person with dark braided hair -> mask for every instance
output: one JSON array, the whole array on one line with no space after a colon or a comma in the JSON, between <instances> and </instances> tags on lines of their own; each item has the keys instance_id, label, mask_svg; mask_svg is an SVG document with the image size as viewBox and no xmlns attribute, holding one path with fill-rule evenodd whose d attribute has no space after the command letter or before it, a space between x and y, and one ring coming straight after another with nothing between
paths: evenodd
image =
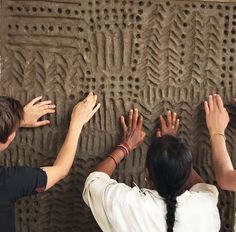
<instances>
[{"instance_id":1,"label":"person with dark braided hair","mask_svg":"<svg viewBox=\"0 0 236 232\"><path fill-rule=\"evenodd\" d=\"M186 147L178 138L169 135L161 136L154 141L149 149L147 156L146 162L146 166L149 174L149 178L154 186L154 188L158 190L159 195L163 198L166 204L167 212L166 216L167 230L168 232L172 232L174 227L175 219L175 215L177 204L177 196L181 195L187 188L187 182L191 172L192 168L192 158L191 154ZM203 182L201 178L198 176L199 182Z\"/></svg>"},{"instance_id":2,"label":"person with dark braided hair","mask_svg":"<svg viewBox=\"0 0 236 232\"><path fill-rule=\"evenodd\" d=\"M220 229L220 219L217 207L218 197L218 191L215 186L204 183L203 179L194 171L192 164L192 157L191 153L181 140L176 136L179 126L179 120L176 113L167 112L167 121L160 115L161 126L161 130L158 130L154 139L148 150L146 160L146 180L149 188L140 188L136 185L132 188L111 178L112 173L121 161L129 156L130 152L136 148L145 139L145 133L142 129L143 117L138 115L138 109L130 110L128 126L123 116L121 118L124 133L122 141L96 168L94 172L89 175L85 183L83 194L83 199L90 208L98 224L104 232L201 232L218 232Z\"/></svg>"}]
</instances>

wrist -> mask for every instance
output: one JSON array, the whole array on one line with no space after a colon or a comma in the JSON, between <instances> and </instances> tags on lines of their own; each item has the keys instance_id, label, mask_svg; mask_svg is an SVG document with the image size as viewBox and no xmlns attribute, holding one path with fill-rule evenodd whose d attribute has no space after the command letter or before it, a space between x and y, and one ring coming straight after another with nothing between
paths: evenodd
<instances>
[{"instance_id":1,"label":"wrist","mask_svg":"<svg viewBox=\"0 0 236 232\"><path fill-rule=\"evenodd\" d=\"M111 155L116 159L117 163L119 163L125 158L125 154L124 151L120 150L122 149L116 148L112 154Z\"/></svg>"},{"instance_id":2,"label":"wrist","mask_svg":"<svg viewBox=\"0 0 236 232\"><path fill-rule=\"evenodd\" d=\"M219 134L217 133L221 134L225 134L225 129L212 129L210 130L209 128L209 132L210 136L214 134Z\"/></svg>"},{"instance_id":3,"label":"wrist","mask_svg":"<svg viewBox=\"0 0 236 232\"><path fill-rule=\"evenodd\" d=\"M18 127L23 128L33 127L31 125L27 123L23 120L20 122L20 126Z\"/></svg>"},{"instance_id":4,"label":"wrist","mask_svg":"<svg viewBox=\"0 0 236 232\"><path fill-rule=\"evenodd\" d=\"M120 143L119 146L118 144L116 148L121 150L121 152L122 150L124 154L124 158L127 158L131 151L130 146L125 142Z\"/></svg>"},{"instance_id":5,"label":"wrist","mask_svg":"<svg viewBox=\"0 0 236 232\"><path fill-rule=\"evenodd\" d=\"M218 138L226 140L226 137L224 133L214 133L210 135L210 139L212 143L213 140L219 139Z\"/></svg>"},{"instance_id":6,"label":"wrist","mask_svg":"<svg viewBox=\"0 0 236 232\"><path fill-rule=\"evenodd\" d=\"M129 153L135 149L137 147L133 147L132 143L128 142L130 141L123 140L122 141L119 145L123 145L128 149Z\"/></svg>"},{"instance_id":7,"label":"wrist","mask_svg":"<svg viewBox=\"0 0 236 232\"><path fill-rule=\"evenodd\" d=\"M82 129L84 125L83 123L79 122L79 120L71 120L70 123L69 128L73 130L74 129Z\"/></svg>"},{"instance_id":8,"label":"wrist","mask_svg":"<svg viewBox=\"0 0 236 232\"><path fill-rule=\"evenodd\" d=\"M83 127L83 124L75 123L70 123L68 131L69 133L79 136Z\"/></svg>"},{"instance_id":9,"label":"wrist","mask_svg":"<svg viewBox=\"0 0 236 232\"><path fill-rule=\"evenodd\" d=\"M21 128L26 126L25 125L24 120L21 120L20 123L19 127Z\"/></svg>"}]
</instances>

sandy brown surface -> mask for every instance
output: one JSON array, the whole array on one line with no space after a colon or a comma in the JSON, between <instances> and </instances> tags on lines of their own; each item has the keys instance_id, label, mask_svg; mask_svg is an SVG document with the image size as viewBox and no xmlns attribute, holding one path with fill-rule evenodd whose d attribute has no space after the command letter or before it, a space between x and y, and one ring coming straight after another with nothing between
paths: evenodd
<instances>
[{"instance_id":1,"label":"sandy brown surface","mask_svg":"<svg viewBox=\"0 0 236 232\"><path fill-rule=\"evenodd\" d=\"M217 92L223 96L225 103L230 105L231 123L227 132L227 145L234 164L236 166L236 110L232 106L236 85L235 65L236 57L236 1L227 1L227 3L195 1L171 1L85 0L2 0L1 23L1 76L0 93L16 97L24 103L36 96L42 95L53 100L57 105L57 115L50 116L51 126L32 130L23 130L19 133L15 142L0 158L0 163L6 165L22 165L41 166L51 164L64 139L68 125L70 112L74 103L90 90L97 92L102 108L83 130L75 162L69 176L47 193L43 195L18 201L16 211L17 231L22 232L94 232L99 230L89 210L83 202L81 197L84 181L90 170L116 145L120 138L119 116L134 106L138 107L145 119L144 126L148 136L144 144L131 155L115 172L114 178L131 185L133 181L145 187L144 174L145 155L152 136L158 124L158 116L165 113L168 109L177 111L181 119L180 137L187 143L193 154L195 167L208 183L216 184L212 167L209 137L206 127L202 102L210 93ZM234 193L220 191L219 204L222 221L222 231L233 231L234 219Z\"/></svg>"}]
</instances>

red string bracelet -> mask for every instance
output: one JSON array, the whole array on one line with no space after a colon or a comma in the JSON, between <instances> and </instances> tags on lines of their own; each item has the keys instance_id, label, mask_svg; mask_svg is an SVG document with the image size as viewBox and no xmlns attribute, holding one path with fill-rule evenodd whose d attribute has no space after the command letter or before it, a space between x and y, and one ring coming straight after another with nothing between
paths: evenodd
<instances>
[{"instance_id":1,"label":"red string bracelet","mask_svg":"<svg viewBox=\"0 0 236 232\"><path fill-rule=\"evenodd\" d=\"M128 155L127 150L128 149L125 149L122 145L118 145L117 148L117 149L121 149L119 150L123 151L124 155L124 158L122 159L127 158Z\"/></svg>"},{"instance_id":2,"label":"red string bracelet","mask_svg":"<svg viewBox=\"0 0 236 232\"><path fill-rule=\"evenodd\" d=\"M128 144L124 142L121 144L123 145L128 149L128 153L132 152L131 151L131 150Z\"/></svg>"},{"instance_id":3,"label":"red string bracelet","mask_svg":"<svg viewBox=\"0 0 236 232\"><path fill-rule=\"evenodd\" d=\"M116 166L117 169L118 165L118 164L114 157L111 155L107 156L110 157L114 162Z\"/></svg>"},{"instance_id":4,"label":"red string bracelet","mask_svg":"<svg viewBox=\"0 0 236 232\"><path fill-rule=\"evenodd\" d=\"M129 148L128 144L124 143L120 143L122 144L117 145L117 148L122 150L124 153L126 159L127 157L128 156L130 152L130 148Z\"/></svg>"}]
</instances>

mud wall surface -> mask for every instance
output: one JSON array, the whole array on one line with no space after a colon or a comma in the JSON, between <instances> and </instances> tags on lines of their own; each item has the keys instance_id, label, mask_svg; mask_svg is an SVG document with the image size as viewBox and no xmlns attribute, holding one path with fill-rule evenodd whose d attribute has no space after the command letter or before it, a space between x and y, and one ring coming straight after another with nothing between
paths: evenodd
<instances>
[{"instance_id":1,"label":"mud wall surface","mask_svg":"<svg viewBox=\"0 0 236 232\"><path fill-rule=\"evenodd\" d=\"M19 200L16 205L16 223L18 232L85 232L100 231L93 218L88 207L83 203L81 195L85 179L90 171L120 140L119 116L135 105L144 116L144 126L148 136L144 144L119 166L114 175L117 180L132 185L133 181L141 186L145 186L144 175L144 167L146 152L158 123L158 116L165 113L167 109L174 110L180 115L181 121L180 137L186 142L193 154L195 167L207 182L215 184L208 132L206 128L202 102L210 93L217 92L222 95L226 104L231 104L235 95L236 81L235 71L236 67L236 2L232 1L223 3L197 1L117 0L1 0L1 69L0 94L13 96L25 103L35 97L41 95L54 101L57 106L57 113L49 117L51 121L50 126L33 130L29 129L21 130L12 146L0 156L0 165L30 165L35 167L52 164L66 134L73 105L91 89L96 92L102 105L100 110L83 130L74 164L68 177L43 195ZM222 231L233 231L234 223L234 193L220 191L219 204L222 221ZM231 106L231 122L227 131L227 143L234 165L236 165L236 120Z\"/></svg>"}]
</instances>

